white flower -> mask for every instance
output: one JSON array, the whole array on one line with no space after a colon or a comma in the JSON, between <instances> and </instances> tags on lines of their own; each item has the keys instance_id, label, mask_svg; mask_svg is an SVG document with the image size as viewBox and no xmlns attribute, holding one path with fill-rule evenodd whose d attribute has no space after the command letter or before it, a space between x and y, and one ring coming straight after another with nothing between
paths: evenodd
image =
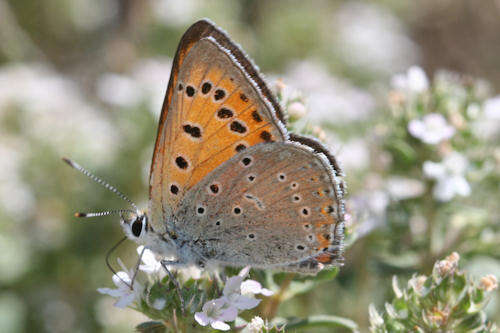
<instances>
[{"instance_id":1,"label":"white flower","mask_svg":"<svg viewBox=\"0 0 500 333\"><path fill-rule=\"evenodd\" d=\"M143 97L140 87L133 79L124 75L109 73L104 73L99 79L97 83L97 95L106 103L120 107L126 107L133 106L139 103Z\"/></svg>"},{"instance_id":2,"label":"white flower","mask_svg":"<svg viewBox=\"0 0 500 333\"><path fill-rule=\"evenodd\" d=\"M500 95L498 95L485 101L483 105L483 112L480 116L476 117L474 122L472 123L472 127L474 134L480 138L488 140L495 139L497 138L500 132Z\"/></svg>"},{"instance_id":3,"label":"white flower","mask_svg":"<svg viewBox=\"0 0 500 333\"><path fill-rule=\"evenodd\" d=\"M322 63L306 61L302 61L291 65L287 71L283 79L287 84L283 92L286 100L301 96L293 91L297 90L303 93L308 98L306 119L316 123L331 122L334 118L336 123L346 123L367 118L375 110L375 102L373 97L367 92L351 85L350 83L340 78L329 75L327 66Z\"/></svg>"},{"instance_id":4,"label":"white flower","mask_svg":"<svg viewBox=\"0 0 500 333\"><path fill-rule=\"evenodd\" d=\"M144 249L144 246L140 245L137 249L139 256L142 252L141 262L142 260L143 264L139 266L139 269L144 272L148 274L157 274L164 271L160 261L156 259L156 255L149 249Z\"/></svg>"},{"instance_id":5,"label":"white flower","mask_svg":"<svg viewBox=\"0 0 500 333\"><path fill-rule=\"evenodd\" d=\"M407 74L397 74L392 78L391 83L393 87L399 90L406 91L410 93L421 93L427 90L429 86L429 83L426 75L422 68L417 66L413 66L408 69Z\"/></svg>"},{"instance_id":6,"label":"white flower","mask_svg":"<svg viewBox=\"0 0 500 333\"><path fill-rule=\"evenodd\" d=\"M260 300L250 297L256 294L262 294L266 296L272 295L273 291L263 288L257 281L249 280L243 281L249 272L250 267L244 267L237 276L232 277L227 280L223 292L223 296L215 300L211 300L204 304L202 311L195 314L195 320L203 326L210 324L213 328L221 330L228 330L230 326L224 323L226 321L233 321L236 317L239 310L245 310L253 308L259 304Z\"/></svg>"},{"instance_id":7,"label":"white flower","mask_svg":"<svg viewBox=\"0 0 500 333\"><path fill-rule=\"evenodd\" d=\"M447 123L447 122L443 115L435 113L430 113L432 114L425 115L422 120L418 119L415 119L409 122L408 126L408 130L411 135L419 139L423 142L429 144L437 144L444 140L451 138L455 132L455 128Z\"/></svg>"},{"instance_id":8,"label":"white flower","mask_svg":"<svg viewBox=\"0 0 500 333\"><path fill-rule=\"evenodd\" d=\"M248 295L261 294L265 296L270 296L274 294L274 292L268 289L262 287L260 283L256 281L252 280L247 280L243 282L242 282L240 287L242 296L243 295Z\"/></svg>"},{"instance_id":9,"label":"white flower","mask_svg":"<svg viewBox=\"0 0 500 333\"><path fill-rule=\"evenodd\" d=\"M253 308L257 306L261 301L252 297L245 296L241 294L241 287L243 280L249 272L249 267L245 267L245 268L241 270L239 274L230 278L227 280L223 291L223 295L222 299L231 307L233 307L239 310L244 310Z\"/></svg>"},{"instance_id":10,"label":"white flower","mask_svg":"<svg viewBox=\"0 0 500 333\"><path fill-rule=\"evenodd\" d=\"M106 294L115 298L119 298L114 305L120 308L124 308L130 305L136 300L140 299L140 292L141 286L134 280L134 289L131 289L132 280L130 276L133 276L133 272L128 273L124 271L120 271L112 277L113 282L117 288L116 289L106 288L98 288L97 291L102 294Z\"/></svg>"},{"instance_id":11,"label":"white flower","mask_svg":"<svg viewBox=\"0 0 500 333\"><path fill-rule=\"evenodd\" d=\"M219 330L229 330L230 326L224 322L227 321L234 321L237 316L237 309L233 307L228 307L224 299L220 298L215 300L211 300L205 303L202 308L202 312L196 312L194 317L197 322L202 326L206 326L210 324L212 328Z\"/></svg>"},{"instance_id":12,"label":"white flower","mask_svg":"<svg viewBox=\"0 0 500 333\"><path fill-rule=\"evenodd\" d=\"M250 323L248 323L246 327L242 330L242 332L247 333L260 333L265 328L265 324L263 319L261 317L257 316L253 318Z\"/></svg>"},{"instance_id":13,"label":"white flower","mask_svg":"<svg viewBox=\"0 0 500 333\"><path fill-rule=\"evenodd\" d=\"M500 95L496 96L496 97L489 99L484 102L484 114L487 119L494 120L500 120Z\"/></svg>"},{"instance_id":14,"label":"white flower","mask_svg":"<svg viewBox=\"0 0 500 333\"><path fill-rule=\"evenodd\" d=\"M347 170L354 170L352 169L360 170L368 168L370 165L370 149L366 141L362 139L354 139L349 141L340 143L336 143L332 144L333 151L338 150L338 158L342 163L343 167ZM340 140L336 141L339 142Z\"/></svg>"},{"instance_id":15,"label":"white flower","mask_svg":"<svg viewBox=\"0 0 500 333\"><path fill-rule=\"evenodd\" d=\"M387 190L392 197L397 200L403 200L418 197L424 193L425 187L421 181L414 179L395 176L388 179L386 183Z\"/></svg>"},{"instance_id":16,"label":"white flower","mask_svg":"<svg viewBox=\"0 0 500 333\"><path fill-rule=\"evenodd\" d=\"M436 183L433 192L434 197L440 201L449 201L457 195L466 196L470 195L470 186L464 176L468 165L467 159L458 153L454 152L450 154L440 163L429 161L424 162L423 167L424 174L428 177L436 180Z\"/></svg>"}]
</instances>

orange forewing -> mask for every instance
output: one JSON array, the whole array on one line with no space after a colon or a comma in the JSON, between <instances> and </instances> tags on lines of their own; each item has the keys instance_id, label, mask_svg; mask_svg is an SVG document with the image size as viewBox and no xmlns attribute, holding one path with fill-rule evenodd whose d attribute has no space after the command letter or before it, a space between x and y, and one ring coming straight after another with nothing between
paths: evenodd
<instances>
[{"instance_id":1,"label":"orange forewing","mask_svg":"<svg viewBox=\"0 0 500 333\"><path fill-rule=\"evenodd\" d=\"M150 213L151 223L156 230L165 231L165 220L174 214L185 193L209 173L230 158L247 147L260 143L287 140L287 134L281 122L283 118L279 106L252 65L243 54L222 32L206 21L199 21L186 32L181 41L175 59L161 115L151 169L150 182Z\"/></svg>"}]
</instances>

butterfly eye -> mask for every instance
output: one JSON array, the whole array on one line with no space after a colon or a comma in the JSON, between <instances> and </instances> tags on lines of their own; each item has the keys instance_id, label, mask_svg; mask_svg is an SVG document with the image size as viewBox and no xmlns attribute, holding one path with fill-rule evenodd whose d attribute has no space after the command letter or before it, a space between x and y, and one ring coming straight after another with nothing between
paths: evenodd
<instances>
[{"instance_id":1,"label":"butterfly eye","mask_svg":"<svg viewBox=\"0 0 500 333\"><path fill-rule=\"evenodd\" d=\"M140 236L142 232L144 219L141 217L140 217L136 219L135 220L132 224L131 229L132 233L135 237L139 237Z\"/></svg>"}]
</instances>

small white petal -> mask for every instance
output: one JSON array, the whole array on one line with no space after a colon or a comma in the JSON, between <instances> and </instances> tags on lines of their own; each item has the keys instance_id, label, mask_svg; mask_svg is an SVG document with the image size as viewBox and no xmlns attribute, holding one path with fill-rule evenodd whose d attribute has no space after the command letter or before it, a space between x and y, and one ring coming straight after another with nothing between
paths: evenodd
<instances>
[{"instance_id":1,"label":"small white petal","mask_svg":"<svg viewBox=\"0 0 500 333\"><path fill-rule=\"evenodd\" d=\"M227 324L221 321L215 321L211 323L211 327L217 330L219 330L226 331L230 329L230 326Z\"/></svg>"},{"instance_id":2,"label":"small white petal","mask_svg":"<svg viewBox=\"0 0 500 333\"><path fill-rule=\"evenodd\" d=\"M126 295L122 296L114 305L117 307L122 308L128 307L127 306L134 302L135 298L135 296L132 292L131 294Z\"/></svg>"},{"instance_id":3,"label":"small white petal","mask_svg":"<svg viewBox=\"0 0 500 333\"><path fill-rule=\"evenodd\" d=\"M422 92L428 89L429 83L426 75L422 68L421 68L417 66L413 66L408 69L407 77L408 75L408 87L411 91L416 92Z\"/></svg>"},{"instance_id":4,"label":"small white petal","mask_svg":"<svg viewBox=\"0 0 500 333\"><path fill-rule=\"evenodd\" d=\"M471 191L471 190L470 186L465 178L461 176L455 176L454 178L453 176L453 181L456 193L462 196L469 196Z\"/></svg>"},{"instance_id":5,"label":"small white petal","mask_svg":"<svg viewBox=\"0 0 500 333\"><path fill-rule=\"evenodd\" d=\"M250 323L248 323L246 327L246 331L249 333L261 333L264 328L265 324L263 319L257 316L253 318Z\"/></svg>"},{"instance_id":6,"label":"small white petal","mask_svg":"<svg viewBox=\"0 0 500 333\"><path fill-rule=\"evenodd\" d=\"M208 316L203 312L196 312L194 317L197 322L202 326L205 326L209 324L210 322L210 320Z\"/></svg>"},{"instance_id":7,"label":"small white petal","mask_svg":"<svg viewBox=\"0 0 500 333\"><path fill-rule=\"evenodd\" d=\"M120 296L124 293L122 291L118 289L102 288L98 288L97 290L99 293L108 295L114 297L122 297Z\"/></svg>"},{"instance_id":8,"label":"small white petal","mask_svg":"<svg viewBox=\"0 0 500 333\"><path fill-rule=\"evenodd\" d=\"M274 292L273 291L266 288L262 288L260 292L260 294L264 295L265 296L270 296L274 295Z\"/></svg>"},{"instance_id":9,"label":"small white petal","mask_svg":"<svg viewBox=\"0 0 500 333\"><path fill-rule=\"evenodd\" d=\"M425 127L423 122L419 120L415 119L413 120L411 120L408 124L408 130L409 132L413 137L420 138L422 137L425 131Z\"/></svg>"},{"instance_id":10,"label":"small white petal","mask_svg":"<svg viewBox=\"0 0 500 333\"><path fill-rule=\"evenodd\" d=\"M262 287L260 283L256 281L252 280L245 280L241 285L241 293L244 294L259 294L262 289Z\"/></svg>"},{"instance_id":11,"label":"small white petal","mask_svg":"<svg viewBox=\"0 0 500 333\"><path fill-rule=\"evenodd\" d=\"M441 164L430 161L425 161L423 164L423 171L426 176L430 178L438 179L443 177L446 173L445 167Z\"/></svg>"},{"instance_id":12,"label":"small white petal","mask_svg":"<svg viewBox=\"0 0 500 333\"><path fill-rule=\"evenodd\" d=\"M453 198L455 194L453 184L448 180L450 179L444 179L437 182L433 190L433 194L436 199L444 202L449 201Z\"/></svg>"},{"instance_id":13,"label":"small white petal","mask_svg":"<svg viewBox=\"0 0 500 333\"><path fill-rule=\"evenodd\" d=\"M239 293L240 291L240 286L243 280L243 277L239 276L234 276L227 279L226 284L223 291L223 295L228 296L235 293Z\"/></svg>"},{"instance_id":14,"label":"small white petal","mask_svg":"<svg viewBox=\"0 0 500 333\"><path fill-rule=\"evenodd\" d=\"M409 122L408 126L408 130L411 135L419 139L423 142L429 144L436 144L444 140L450 139L454 135L455 131L454 127L448 124L444 116L440 114L436 113L426 114L422 119L415 119Z\"/></svg>"},{"instance_id":15,"label":"small white petal","mask_svg":"<svg viewBox=\"0 0 500 333\"><path fill-rule=\"evenodd\" d=\"M236 319L238 312L237 308L233 307L230 306L222 311L220 315L218 316L217 320L226 321L233 321Z\"/></svg>"},{"instance_id":16,"label":"small white petal","mask_svg":"<svg viewBox=\"0 0 500 333\"><path fill-rule=\"evenodd\" d=\"M250 270L250 266L248 266L244 267L239 273L238 276L243 277L241 278L245 278L248 274Z\"/></svg>"},{"instance_id":17,"label":"small white petal","mask_svg":"<svg viewBox=\"0 0 500 333\"><path fill-rule=\"evenodd\" d=\"M112 276L113 283L119 288L130 288L127 286L131 284L131 279L128 274L129 273L121 271Z\"/></svg>"},{"instance_id":18,"label":"small white petal","mask_svg":"<svg viewBox=\"0 0 500 333\"><path fill-rule=\"evenodd\" d=\"M484 116L489 120L500 120L500 95L497 96L492 98L485 101L484 104Z\"/></svg>"},{"instance_id":19,"label":"small white petal","mask_svg":"<svg viewBox=\"0 0 500 333\"><path fill-rule=\"evenodd\" d=\"M461 175L465 172L467 168L469 163L467 159L462 155L461 154L456 152L451 152L453 153L448 154L445 159L444 159L442 164L443 164L450 174Z\"/></svg>"},{"instance_id":20,"label":"small white petal","mask_svg":"<svg viewBox=\"0 0 500 333\"><path fill-rule=\"evenodd\" d=\"M239 295L231 298L231 300L230 304L240 310L244 310L251 309L257 306L261 301L261 300L241 295Z\"/></svg>"}]
</instances>

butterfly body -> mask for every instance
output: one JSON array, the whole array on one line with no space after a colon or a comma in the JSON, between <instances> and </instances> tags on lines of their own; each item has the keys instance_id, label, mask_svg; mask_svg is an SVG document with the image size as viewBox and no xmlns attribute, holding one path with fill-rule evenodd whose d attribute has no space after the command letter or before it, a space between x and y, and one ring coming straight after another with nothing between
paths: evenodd
<instances>
[{"instance_id":1,"label":"butterfly body","mask_svg":"<svg viewBox=\"0 0 500 333\"><path fill-rule=\"evenodd\" d=\"M148 214L141 213L129 219L122 218L122 225L129 238L147 246L164 257L173 257L178 265L219 266L248 266L314 274L325 266L341 264L344 214L343 200L344 188L341 171L334 158L323 145L311 138L288 133L280 107L253 65L243 53L222 31L206 20L201 20L190 27L181 40L176 55L162 111L150 174L150 197Z\"/></svg>"}]
</instances>

